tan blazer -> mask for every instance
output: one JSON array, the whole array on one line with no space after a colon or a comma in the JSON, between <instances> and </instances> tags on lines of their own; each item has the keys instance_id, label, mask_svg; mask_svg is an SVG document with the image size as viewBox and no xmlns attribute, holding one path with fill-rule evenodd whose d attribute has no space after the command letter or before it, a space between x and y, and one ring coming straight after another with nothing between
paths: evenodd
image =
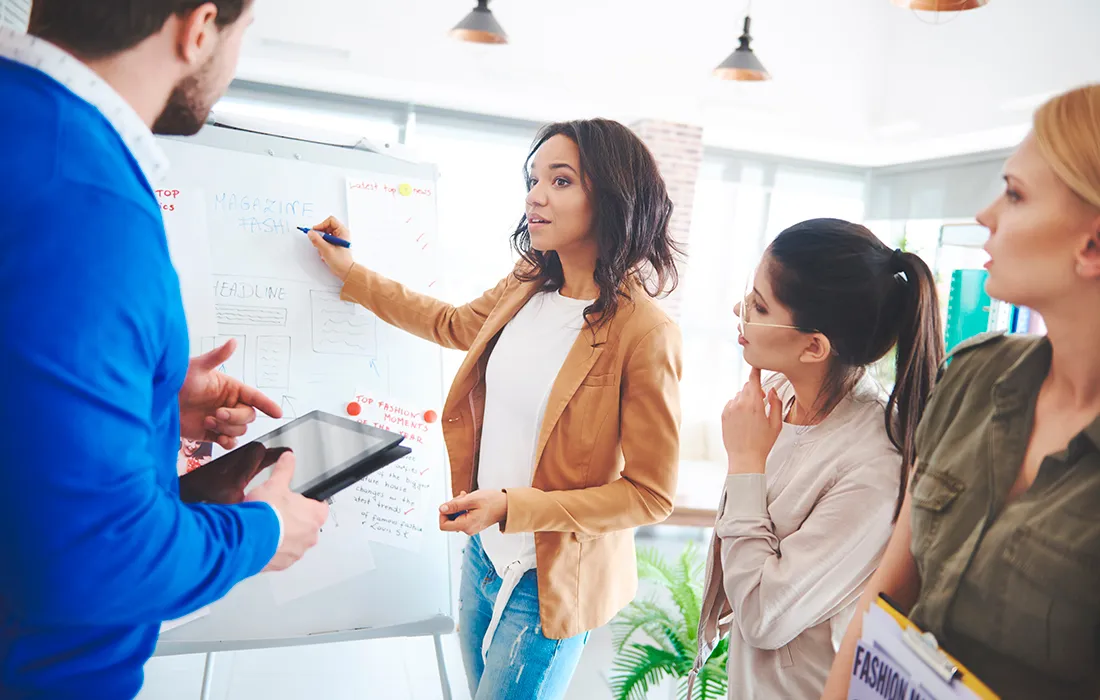
<instances>
[{"instance_id":1,"label":"tan blazer","mask_svg":"<svg viewBox=\"0 0 1100 700\"><path fill-rule=\"evenodd\" d=\"M535 457L532 487L509 489L505 533L535 532L541 624L547 638L564 639L604 625L633 599L638 588L633 528L662 521L670 514L676 488L679 453L681 342L679 329L635 281L626 286L632 300L622 300L614 318L595 332L583 330L566 358L549 396ZM447 397L442 416L443 432L450 460L453 493L475 490L485 396L486 362L502 329L539 289L538 282L522 283L511 274L477 300L458 308L413 291L355 264L344 285L341 298L361 304L386 322L444 347L468 351Z\"/></svg>"}]
</instances>

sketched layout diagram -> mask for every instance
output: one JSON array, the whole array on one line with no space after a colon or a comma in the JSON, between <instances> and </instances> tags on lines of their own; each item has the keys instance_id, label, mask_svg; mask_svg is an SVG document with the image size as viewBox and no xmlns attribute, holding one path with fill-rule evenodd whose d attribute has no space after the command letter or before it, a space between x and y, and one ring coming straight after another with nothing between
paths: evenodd
<instances>
[{"instance_id":1,"label":"sketched layout diagram","mask_svg":"<svg viewBox=\"0 0 1100 700\"><path fill-rule=\"evenodd\" d=\"M290 368L292 352L291 336L258 336L255 343L256 347L256 370L257 388L263 389L286 388L290 387Z\"/></svg>"},{"instance_id":2,"label":"sketched layout diagram","mask_svg":"<svg viewBox=\"0 0 1100 700\"><path fill-rule=\"evenodd\" d=\"M315 353L366 356L377 356L377 318L358 305L342 301L337 293L315 290L311 290L312 334L312 345Z\"/></svg>"},{"instance_id":3,"label":"sketched layout diagram","mask_svg":"<svg viewBox=\"0 0 1100 700\"><path fill-rule=\"evenodd\" d=\"M237 347L235 352L218 370L241 381L245 381L245 358L247 343L247 337L243 335L220 335L215 337L209 336L202 337L200 343L201 350L204 354L222 346L232 338L237 339Z\"/></svg>"},{"instance_id":4,"label":"sketched layout diagram","mask_svg":"<svg viewBox=\"0 0 1100 700\"><path fill-rule=\"evenodd\" d=\"M279 327L286 326L288 313L286 308L268 308L244 306L216 305L217 320L219 324L242 326L270 326Z\"/></svg>"}]
</instances>

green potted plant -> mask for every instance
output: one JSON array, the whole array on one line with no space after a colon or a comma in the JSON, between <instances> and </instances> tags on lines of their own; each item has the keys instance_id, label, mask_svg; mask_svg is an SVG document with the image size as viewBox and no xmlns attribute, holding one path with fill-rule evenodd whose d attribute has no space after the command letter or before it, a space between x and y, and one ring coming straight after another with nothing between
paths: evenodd
<instances>
[{"instance_id":1,"label":"green potted plant","mask_svg":"<svg viewBox=\"0 0 1100 700\"><path fill-rule=\"evenodd\" d=\"M677 697L681 700L709 700L725 697L727 688L727 674L728 640L722 639L698 674L692 698L686 698L688 676L695 661L704 569L704 561L695 543L689 543L676 563L667 563L654 549L644 548L638 552L639 579L659 584L671 599L671 605L661 603L654 598L634 601L611 622L616 653L611 680L611 689L615 700L644 700L651 688L660 684L666 677L677 679Z\"/></svg>"}]
</instances>

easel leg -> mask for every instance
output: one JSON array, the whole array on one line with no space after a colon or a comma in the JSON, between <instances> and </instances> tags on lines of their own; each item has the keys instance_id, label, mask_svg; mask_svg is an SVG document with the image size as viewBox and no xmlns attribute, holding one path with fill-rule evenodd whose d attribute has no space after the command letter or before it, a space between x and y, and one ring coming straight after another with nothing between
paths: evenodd
<instances>
[{"instance_id":1,"label":"easel leg","mask_svg":"<svg viewBox=\"0 0 1100 700\"><path fill-rule=\"evenodd\" d=\"M205 662L200 700L210 700L212 690L215 659L215 655L212 651L205 655Z\"/></svg>"},{"instance_id":2,"label":"easel leg","mask_svg":"<svg viewBox=\"0 0 1100 700\"><path fill-rule=\"evenodd\" d=\"M437 634L433 636L441 685L443 700L452 700L452 695L449 680L446 669L445 661L442 644L441 636Z\"/></svg>"}]
</instances>

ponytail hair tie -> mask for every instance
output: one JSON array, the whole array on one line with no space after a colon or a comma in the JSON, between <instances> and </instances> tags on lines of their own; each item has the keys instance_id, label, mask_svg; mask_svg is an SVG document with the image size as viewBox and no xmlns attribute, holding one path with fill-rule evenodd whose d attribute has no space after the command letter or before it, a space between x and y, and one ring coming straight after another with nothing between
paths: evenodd
<instances>
[{"instance_id":1,"label":"ponytail hair tie","mask_svg":"<svg viewBox=\"0 0 1100 700\"><path fill-rule=\"evenodd\" d=\"M905 253L899 248L893 251L890 260L890 266L893 273L899 273L904 272L904 257Z\"/></svg>"}]
</instances>

